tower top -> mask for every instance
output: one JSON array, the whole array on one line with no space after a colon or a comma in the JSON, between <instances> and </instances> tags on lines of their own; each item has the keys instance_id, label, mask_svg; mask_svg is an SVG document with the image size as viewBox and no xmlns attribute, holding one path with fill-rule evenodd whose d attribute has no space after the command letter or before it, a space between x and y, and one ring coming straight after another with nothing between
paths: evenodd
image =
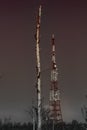
<instances>
[{"instance_id":1,"label":"tower top","mask_svg":"<svg viewBox=\"0 0 87 130\"><path fill-rule=\"evenodd\" d=\"M54 39L55 41L54 37L54 34L52 34L52 55L55 55L55 44Z\"/></svg>"}]
</instances>

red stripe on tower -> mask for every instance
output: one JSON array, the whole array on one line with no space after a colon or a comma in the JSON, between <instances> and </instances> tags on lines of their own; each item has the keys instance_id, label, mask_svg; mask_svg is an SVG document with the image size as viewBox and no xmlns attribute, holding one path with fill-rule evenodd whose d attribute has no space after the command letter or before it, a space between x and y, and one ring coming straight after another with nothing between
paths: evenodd
<instances>
[{"instance_id":1,"label":"red stripe on tower","mask_svg":"<svg viewBox=\"0 0 87 130\"><path fill-rule=\"evenodd\" d=\"M58 71L56 63L56 59L55 48L55 44L54 33L52 36L52 57L51 55L52 59L51 72L51 80L50 95L50 119L55 121L58 122L63 122L61 109L61 105L59 104L61 104L60 97L60 92L58 84Z\"/></svg>"}]
</instances>

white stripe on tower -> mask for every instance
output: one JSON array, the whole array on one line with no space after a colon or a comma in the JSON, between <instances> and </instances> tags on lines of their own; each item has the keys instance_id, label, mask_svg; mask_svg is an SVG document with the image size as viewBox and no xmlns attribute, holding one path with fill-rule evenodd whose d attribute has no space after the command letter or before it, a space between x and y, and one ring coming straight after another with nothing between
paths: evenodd
<instances>
[{"instance_id":1,"label":"white stripe on tower","mask_svg":"<svg viewBox=\"0 0 87 130\"><path fill-rule=\"evenodd\" d=\"M60 91L58 85L58 71L56 63L55 50L55 44L54 33L52 36L52 60L51 75L51 81L50 96L50 119L52 119L52 120L60 122L61 121L62 123L62 115L61 111L60 98Z\"/></svg>"}]
</instances>

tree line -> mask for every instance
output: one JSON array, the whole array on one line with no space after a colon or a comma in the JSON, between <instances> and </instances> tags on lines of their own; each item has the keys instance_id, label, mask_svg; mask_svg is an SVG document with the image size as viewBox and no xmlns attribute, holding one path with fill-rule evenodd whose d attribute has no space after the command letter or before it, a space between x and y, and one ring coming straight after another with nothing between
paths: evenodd
<instances>
[{"instance_id":1,"label":"tree line","mask_svg":"<svg viewBox=\"0 0 87 130\"><path fill-rule=\"evenodd\" d=\"M43 124L42 126L42 130L54 130L52 129L57 130L86 130L87 126L87 124L86 123L82 123L75 120L71 121L73 122L67 123L66 122L60 123L55 123L54 126L52 121L49 121L48 123L48 121ZM0 121L0 130L33 130L33 124L31 122L25 123L21 123L19 122L13 123L10 121L2 123L2 121ZM37 124L35 129L36 130L37 130Z\"/></svg>"}]
</instances>

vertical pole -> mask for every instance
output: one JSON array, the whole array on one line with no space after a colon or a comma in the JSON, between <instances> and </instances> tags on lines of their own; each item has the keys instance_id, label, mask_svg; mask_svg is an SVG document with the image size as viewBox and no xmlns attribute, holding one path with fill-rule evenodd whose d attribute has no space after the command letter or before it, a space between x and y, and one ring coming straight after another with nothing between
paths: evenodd
<instances>
[{"instance_id":1,"label":"vertical pole","mask_svg":"<svg viewBox=\"0 0 87 130\"><path fill-rule=\"evenodd\" d=\"M40 40L40 30L41 16L41 5L40 5L38 14L37 19L36 32L36 62L37 66L36 64L37 78L37 110L38 108L37 113L37 130L41 130L41 71L40 58L40 44L39 46Z\"/></svg>"}]
</instances>

